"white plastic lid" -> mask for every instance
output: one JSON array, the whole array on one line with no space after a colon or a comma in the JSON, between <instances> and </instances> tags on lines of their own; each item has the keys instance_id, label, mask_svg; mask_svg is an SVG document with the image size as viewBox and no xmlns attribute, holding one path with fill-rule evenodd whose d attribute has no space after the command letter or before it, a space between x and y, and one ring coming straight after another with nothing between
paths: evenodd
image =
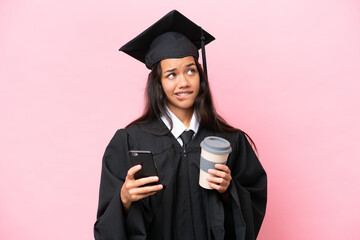
<instances>
[{"instance_id":1,"label":"white plastic lid","mask_svg":"<svg viewBox=\"0 0 360 240\"><path fill-rule=\"evenodd\" d=\"M207 137L201 142L200 146L207 151L211 153L218 154L227 154L231 152L232 150L229 141L223 138L215 136L208 136L210 137Z\"/></svg>"}]
</instances>

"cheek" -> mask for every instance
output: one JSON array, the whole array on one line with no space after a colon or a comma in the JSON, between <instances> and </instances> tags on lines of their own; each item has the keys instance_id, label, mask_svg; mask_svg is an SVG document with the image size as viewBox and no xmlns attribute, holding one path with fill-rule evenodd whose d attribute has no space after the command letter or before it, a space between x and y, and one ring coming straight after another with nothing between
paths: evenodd
<instances>
[{"instance_id":1,"label":"cheek","mask_svg":"<svg viewBox=\"0 0 360 240\"><path fill-rule=\"evenodd\" d=\"M196 91L199 92L200 88L200 79L198 79L195 84Z\"/></svg>"},{"instance_id":2,"label":"cheek","mask_svg":"<svg viewBox=\"0 0 360 240\"><path fill-rule=\"evenodd\" d=\"M163 81L161 82L163 90L167 96L171 91L171 84L170 84L167 82Z\"/></svg>"},{"instance_id":3,"label":"cheek","mask_svg":"<svg viewBox=\"0 0 360 240\"><path fill-rule=\"evenodd\" d=\"M172 81L168 81L164 80L162 83L163 89L165 90L166 88L166 91L172 91L176 86L176 82Z\"/></svg>"}]
</instances>

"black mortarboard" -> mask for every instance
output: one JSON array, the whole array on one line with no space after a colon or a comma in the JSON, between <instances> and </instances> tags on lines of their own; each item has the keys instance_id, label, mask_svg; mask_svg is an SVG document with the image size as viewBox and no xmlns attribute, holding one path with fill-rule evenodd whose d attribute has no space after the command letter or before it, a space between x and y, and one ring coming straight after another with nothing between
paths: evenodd
<instances>
[{"instance_id":1,"label":"black mortarboard","mask_svg":"<svg viewBox=\"0 0 360 240\"><path fill-rule=\"evenodd\" d=\"M205 50L204 46L214 40L215 38L176 10L173 10L167 14L158 21L122 47L119 50L124 52L145 64L147 68L152 69L153 64L167 58L180 58L188 56L193 56L198 58L198 51L201 47L202 49L203 66L206 74L206 63Z\"/></svg>"}]
</instances>

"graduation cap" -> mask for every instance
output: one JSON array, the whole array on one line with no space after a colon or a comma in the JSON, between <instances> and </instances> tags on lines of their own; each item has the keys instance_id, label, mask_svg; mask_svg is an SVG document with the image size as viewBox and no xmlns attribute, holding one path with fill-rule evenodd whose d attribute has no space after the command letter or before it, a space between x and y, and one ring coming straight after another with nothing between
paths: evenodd
<instances>
[{"instance_id":1,"label":"graduation cap","mask_svg":"<svg viewBox=\"0 0 360 240\"><path fill-rule=\"evenodd\" d=\"M193 56L197 58L199 57L198 50L202 48L202 58L205 74L207 74L205 50L205 45L216 39L175 9L167 14L151 26L129 42L120 48L119 50L124 52L145 64L148 69L151 69L154 64L164 59L173 58L182 58L188 56Z\"/></svg>"}]
</instances>

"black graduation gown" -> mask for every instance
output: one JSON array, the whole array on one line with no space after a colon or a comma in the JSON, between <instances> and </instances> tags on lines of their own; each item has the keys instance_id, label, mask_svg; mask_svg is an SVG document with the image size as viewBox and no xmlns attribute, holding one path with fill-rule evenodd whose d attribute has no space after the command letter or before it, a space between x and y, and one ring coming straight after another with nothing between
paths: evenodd
<instances>
[{"instance_id":1,"label":"black graduation gown","mask_svg":"<svg viewBox=\"0 0 360 240\"><path fill-rule=\"evenodd\" d=\"M170 132L164 136L154 135L168 132L167 128L161 120L156 120L140 126L132 125L125 129L118 130L107 147L103 158L97 219L94 228L95 240L153 239L160 240L185 239L189 240L194 239L200 240L207 239L230 239L247 240L256 239L265 213L267 193L267 177L251 146L244 135L240 132L219 134L200 126L198 132L184 150ZM150 150L154 155L158 170L160 182L163 184L164 188L156 194L133 203L127 216L124 212L120 196L120 191L130 165L127 153L129 149L136 150ZM199 177L200 143L206 136L219 136L225 138L231 143L232 151L229 156L227 164L231 168L232 180L226 198L215 190L207 190L200 187L198 183Z\"/></svg>"}]
</instances>

